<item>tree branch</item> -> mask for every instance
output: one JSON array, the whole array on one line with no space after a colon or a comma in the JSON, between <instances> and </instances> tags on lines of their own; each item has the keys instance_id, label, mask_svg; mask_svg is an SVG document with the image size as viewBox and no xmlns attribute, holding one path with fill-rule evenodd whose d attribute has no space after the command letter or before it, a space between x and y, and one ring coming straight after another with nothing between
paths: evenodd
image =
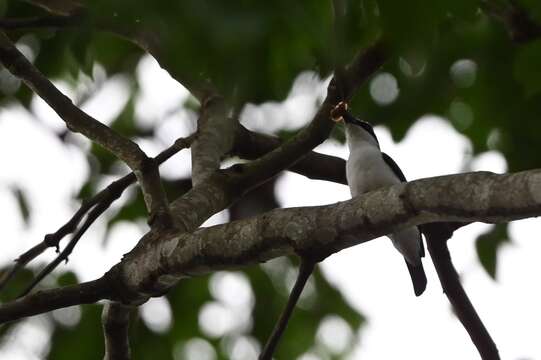
<instances>
[{"instance_id":1,"label":"tree branch","mask_svg":"<svg viewBox=\"0 0 541 360\"><path fill-rule=\"evenodd\" d=\"M90 304L109 297L109 279L105 277L100 278L100 279L76 285L69 286L43 291L39 291L8 303L0 305L0 324L26 317L48 312L57 309L82 304Z\"/></svg>"},{"instance_id":2,"label":"tree branch","mask_svg":"<svg viewBox=\"0 0 541 360\"><path fill-rule=\"evenodd\" d=\"M106 299L135 304L145 301L145 291L165 290L180 278L195 276L218 270L242 267L261 262L280 256L302 253L332 254L341 250L399 230L406 227L435 222L471 222L478 221L491 223L506 222L541 215L541 170L531 170L525 172L502 175L485 172L478 172L423 179L373 191L345 202L323 206L278 209L250 218L208 228L203 228L190 233L169 230L166 234L152 230L138 246L154 244L145 248L145 257L137 258L126 257L102 278L93 282L59 289L37 292L11 303L0 306L0 323L72 305ZM164 240L156 241L159 236Z\"/></svg>"},{"instance_id":3,"label":"tree branch","mask_svg":"<svg viewBox=\"0 0 541 360\"><path fill-rule=\"evenodd\" d=\"M428 249L434 264L444 292L448 298L453 308L456 315L468 333L473 343L476 347L482 359L487 360L495 360L500 359L499 353L497 347L476 311L468 296L460 282L458 273L453 265L447 244L447 241L454 231L453 224L443 223L434 223L421 226L423 232L427 239Z\"/></svg>"},{"instance_id":4,"label":"tree branch","mask_svg":"<svg viewBox=\"0 0 541 360\"><path fill-rule=\"evenodd\" d=\"M304 259L302 259L301 262L298 275L294 286L288 298L286 306L274 328L258 359L261 360L271 360L282 335L284 333L290 318L304 288L315 267L315 262Z\"/></svg>"},{"instance_id":5,"label":"tree branch","mask_svg":"<svg viewBox=\"0 0 541 360\"><path fill-rule=\"evenodd\" d=\"M203 101L201 108L201 115L198 122L198 139L192 144L192 182L194 186L199 184L213 173L220 168L221 159L231 150L235 139L236 126L238 122L236 118L229 116L229 110L225 100L219 96L211 96Z\"/></svg>"},{"instance_id":6,"label":"tree branch","mask_svg":"<svg viewBox=\"0 0 541 360\"><path fill-rule=\"evenodd\" d=\"M453 221L462 222L503 222L541 215L541 170L532 170L526 172L504 175L498 175L486 172L479 172L424 179L402 184L368 193L348 201L332 205L274 210L256 217L209 228L200 229L192 233L170 234L165 240L146 248L146 256L135 263L128 257L126 262L119 264L130 289L146 288L149 284L144 282L149 272L155 276L148 282L165 283L174 278L198 275L222 269L235 268L269 260L274 257L302 253L330 254L346 248L407 227L433 222Z\"/></svg>"},{"instance_id":7,"label":"tree branch","mask_svg":"<svg viewBox=\"0 0 541 360\"><path fill-rule=\"evenodd\" d=\"M128 332L129 328L129 321L131 306L127 306L116 302L109 302L104 305L102 316L102 322L105 344L105 355L103 360L129 360L131 357Z\"/></svg>"},{"instance_id":8,"label":"tree branch","mask_svg":"<svg viewBox=\"0 0 541 360\"><path fill-rule=\"evenodd\" d=\"M20 78L53 109L66 124L71 131L81 133L94 142L108 150L128 165L135 174L141 186L150 216L150 223L153 224L156 219L160 220L156 224L166 226L171 224L167 199L162 187L157 164L142 151L136 143L122 136L84 112L73 104L71 100L62 93L22 55L5 34L0 31L0 60L12 74Z\"/></svg>"}]
</instances>

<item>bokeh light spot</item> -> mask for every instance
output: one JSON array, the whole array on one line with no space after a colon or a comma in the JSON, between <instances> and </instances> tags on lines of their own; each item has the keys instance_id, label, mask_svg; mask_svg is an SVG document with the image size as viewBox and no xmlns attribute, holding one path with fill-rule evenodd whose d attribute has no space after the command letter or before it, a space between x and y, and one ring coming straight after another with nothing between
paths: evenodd
<instances>
[{"instance_id":1,"label":"bokeh light spot","mask_svg":"<svg viewBox=\"0 0 541 360\"><path fill-rule=\"evenodd\" d=\"M381 73L374 77L370 83L370 87L369 88L372 99L379 105L384 106L389 105L394 102L397 98L399 94L399 90L397 81L395 77L389 73Z\"/></svg>"}]
</instances>

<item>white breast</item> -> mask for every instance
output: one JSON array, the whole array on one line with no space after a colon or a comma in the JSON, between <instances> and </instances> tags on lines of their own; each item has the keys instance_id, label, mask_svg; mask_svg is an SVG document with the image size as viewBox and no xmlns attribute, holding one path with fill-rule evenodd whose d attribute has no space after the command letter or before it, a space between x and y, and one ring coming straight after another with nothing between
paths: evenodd
<instances>
[{"instance_id":1,"label":"white breast","mask_svg":"<svg viewBox=\"0 0 541 360\"><path fill-rule=\"evenodd\" d=\"M346 175L351 194L353 196L387 186L398 184L400 181L383 159L380 150L374 146L368 145L366 146L357 146L350 153L346 166Z\"/></svg>"}]
</instances>

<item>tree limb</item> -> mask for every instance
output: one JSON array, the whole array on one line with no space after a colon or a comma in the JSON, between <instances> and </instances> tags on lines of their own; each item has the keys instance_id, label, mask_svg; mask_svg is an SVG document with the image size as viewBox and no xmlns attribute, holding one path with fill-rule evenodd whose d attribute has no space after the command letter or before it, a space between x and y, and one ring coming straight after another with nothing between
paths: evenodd
<instances>
[{"instance_id":1,"label":"tree limb","mask_svg":"<svg viewBox=\"0 0 541 360\"><path fill-rule=\"evenodd\" d=\"M129 326L130 311L133 307L114 302L109 302L104 305L102 315L102 325L105 343L105 351L104 360L129 360L131 357L128 332Z\"/></svg>"},{"instance_id":2,"label":"tree limb","mask_svg":"<svg viewBox=\"0 0 541 360\"><path fill-rule=\"evenodd\" d=\"M235 138L236 126L238 122L236 118L229 115L229 110L224 98L215 95L205 99L202 104L201 109L201 115L198 121L198 139L192 144L192 182L194 186L199 184L213 173L220 168L221 159L231 151Z\"/></svg>"},{"instance_id":3,"label":"tree limb","mask_svg":"<svg viewBox=\"0 0 541 360\"><path fill-rule=\"evenodd\" d=\"M75 285L37 292L11 302L0 305L0 324L26 317L48 312L57 309L82 304L90 304L109 297L109 292L108 288L110 285L108 278L104 277L96 280Z\"/></svg>"},{"instance_id":4,"label":"tree limb","mask_svg":"<svg viewBox=\"0 0 541 360\"><path fill-rule=\"evenodd\" d=\"M345 202L323 206L278 209L250 218L212 227L199 229L192 233L173 231L164 232L152 231L144 237L155 237L139 243L155 245L145 248L145 257L134 259L127 256L102 278L93 282L57 289L39 292L0 306L0 323L72 305L106 299L136 304L146 300L144 292L150 289L150 293L161 286L165 289L180 278L195 276L224 269L237 268L266 261L275 257L300 253L333 253L406 227L435 222L505 222L541 215L541 170L532 170L518 173L499 175L487 172L477 172L423 179L373 191ZM163 237L164 241L156 241L158 237Z\"/></svg>"},{"instance_id":5,"label":"tree limb","mask_svg":"<svg viewBox=\"0 0 541 360\"><path fill-rule=\"evenodd\" d=\"M447 245L447 241L453 233L453 224L443 223L435 223L431 224L426 224L421 227L427 239L427 246L435 267L443 289L450 302L457 317L465 328L483 360L495 360L500 359L499 353L497 347L476 311L468 296L459 280L459 276L452 262L450 253Z\"/></svg>"},{"instance_id":6,"label":"tree limb","mask_svg":"<svg viewBox=\"0 0 541 360\"><path fill-rule=\"evenodd\" d=\"M261 360L271 360L282 335L284 333L290 318L303 290L315 267L315 262L304 259L302 259L301 262L298 275L294 286L288 298L286 306L274 328L258 359Z\"/></svg>"},{"instance_id":7,"label":"tree limb","mask_svg":"<svg viewBox=\"0 0 541 360\"><path fill-rule=\"evenodd\" d=\"M464 222L478 221L492 223L508 221L541 215L541 170L532 170L526 172L503 175L498 175L486 172L469 173L417 180L372 192L345 202L326 206L279 209L248 219L186 233L169 234L163 241L152 243L156 246L145 248L145 256L134 262L129 256L120 265L128 289L147 289L148 283L164 284L175 278L198 275L222 269L234 268L265 261L278 256L306 253L330 254L343 249L398 230L404 227L433 222L453 221ZM150 280L148 273L154 275Z\"/></svg>"}]
</instances>

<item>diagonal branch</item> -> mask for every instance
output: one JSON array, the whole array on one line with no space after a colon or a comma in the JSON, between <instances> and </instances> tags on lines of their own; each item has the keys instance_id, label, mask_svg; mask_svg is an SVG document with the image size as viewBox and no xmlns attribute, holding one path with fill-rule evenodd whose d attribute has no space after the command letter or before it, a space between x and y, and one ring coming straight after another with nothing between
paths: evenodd
<instances>
[{"instance_id":1,"label":"diagonal branch","mask_svg":"<svg viewBox=\"0 0 541 360\"><path fill-rule=\"evenodd\" d=\"M177 231L168 233L164 241L157 242L155 238L150 241L155 246L146 248L146 257L138 259L137 266L132 266L130 257L126 257L102 278L93 282L65 288L38 292L0 306L0 323L76 304L106 299L132 303L139 293L132 289L142 289L145 285L166 284L173 278L194 276L229 268L237 268L300 252L330 254L406 227L435 222L505 222L541 215L541 170L531 170L525 172L501 175L485 172L478 172L423 179L401 184L367 193L348 201L324 206L278 209L250 218L208 228L203 228L191 233ZM148 272L154 272L152 282L147 284L138 283ZM158 236L157 232L151 232L144 236ZM154 266L160 267L161 273L155 273ZM128 268L136 273L128 273ZM137 301L145 301L140 296Z\"/></svg>"},{"instance_id":2,"label":"diagonal branch","mask_svg":"<svg viewBox=\"0 0 541 360\"><path fill-rule=\"evenodd\" d=\"M110 199L107 201L101 202L94 207L89 213L85 221L81 227L75 234L66 247L59 253L57 257L44 268L40 272L25 289L20 296L23 296L27 294L33 289L63 261L67 261L73 250L83 235L94 222L100 216L107 210L115 199Z\"/></svg>"},{"instance_id":3,"label":"diagonal branch","mask_svg":"<svg viewBox=\"0 0 541 360\"><path fill-rule=\"evenodd\" d=\"M84 199L80 207L70 220L54 233L48 234L44 237L44 240L24 253L15 260L15 264L10 270L6 271L4 275L0 280L0 291L4 288L11 279L30 262L40 255L47 249L54 246L58 249L60 241L66 236L76 231L81 221L85 215L95 207L99 207L102 204L110 204L120 197L125 190L137 180L133 172L118 180L114 181L104 189L89 199ZM195 134L191 136L177 139L174 144L163 151L155 157L156 163L161 164L169 159L178 152L189 147L195 138ZM88 217L86 221L88 224L85 229L89 227L97 217L89 216L89 218L94 218L89 222ZM80 229L74 239L81 236L85 232ZM33 284L25 293L29 291L36 284Z\"/></svg>"},{"instance_id":4,"label":"diagonal branch","mask_svg":"<svg viewBox=\"0 0 541 360\"><path fill-rule=\"evenodd\" d=\"M74 105L70 99L63 94L42 74L31 64L4 33L0 32L0 60L12 74L20 78L53 109L66 124L69 129L74 132L79 132L94 142L108 150L128 165L135 174L141 186L150 216L149 220L152 225L154 220L159 220L157 224L166 226L171 223L167 199L162 187L157 164L142 151L136 143L122 136L107 126L101 123Z\"/></svg>"},{"instance_id":5,"label":"diagonal branch","mask_svg":"<svg viewBox=\"0 0 541 360\"><path fill-rule=\"evenodd\" d=\"M224 98L215 95L204 99L201 108L201 115L198 121L198 139L192 144L192 181L194 186L200 183L211 175L220 168L221 160L225 154L229 153L234 144L236 128L238 122L236 118L229 115L229 110Z\"/></svg>"},{"instance_id":6,"label":"diagonal branch","mask_svg":"<svg viewBox=\"0 0 541 360\"><path fill-rule=\"evenodd\" d=\"M432 224L424 224L421 228L427 239L428 249L434 264L444 292L448 298L456 315L468 333L473 343L476 347L482 359L487 360L495 360L500 359L498 350L493 340L476 311L468 296L460 282L458 274L452 262L450 253L447 245L447 241L450 237L458 224L446 223L434 223Z\"/></svg>"}]
</instances>

